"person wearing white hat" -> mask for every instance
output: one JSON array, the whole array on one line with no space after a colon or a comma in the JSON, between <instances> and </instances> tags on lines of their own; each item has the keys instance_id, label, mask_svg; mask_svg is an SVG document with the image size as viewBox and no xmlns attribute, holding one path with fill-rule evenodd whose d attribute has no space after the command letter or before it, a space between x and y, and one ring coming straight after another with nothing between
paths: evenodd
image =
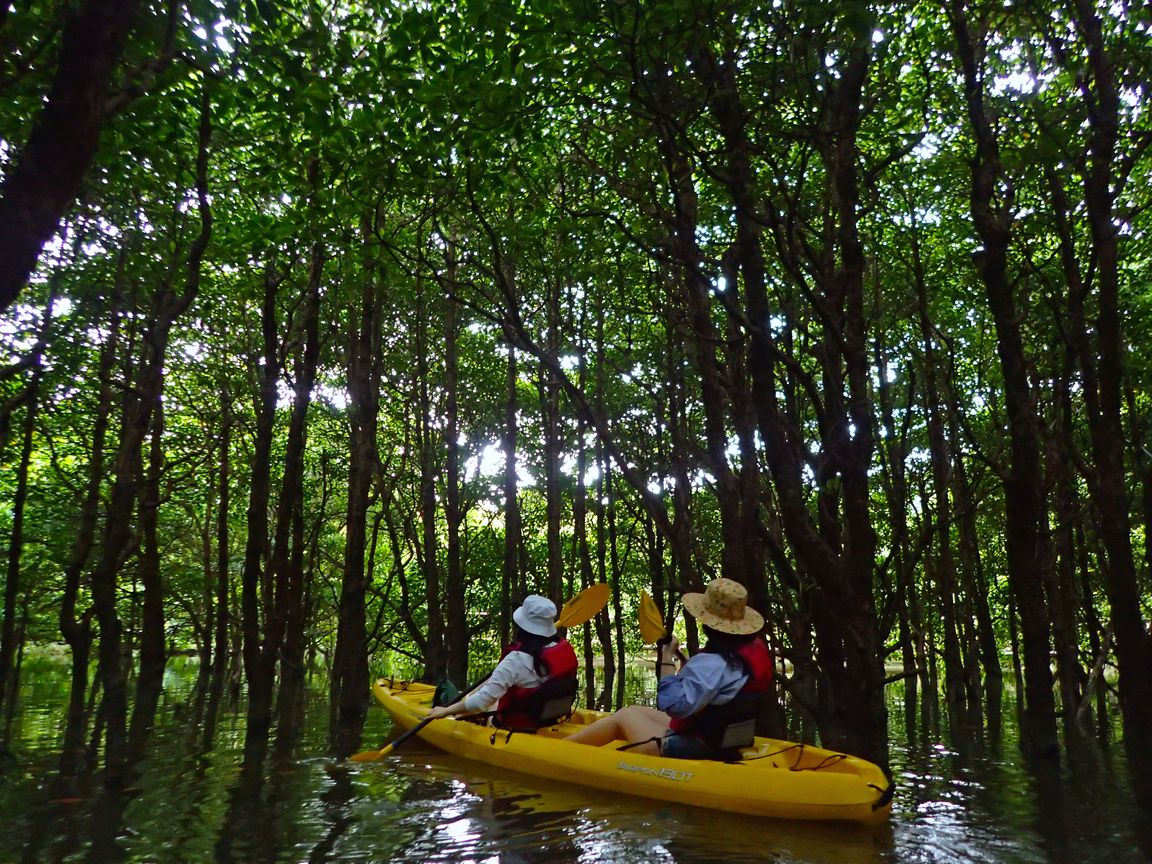
<instances>
[{"instance_id":1,"label":"person wearing white hat","mask_svg":"<svg viewBox=\"0 0 1152 864\"><path fill-rule=\"evenodd\" d=\"M554 698L561 698L569 692L574 696L577 688L576 673L578 664L575 652L569 642L559 634L555 622L557 610L553 601L538 595L528 595L514 613L515 639L505 650L501 660L486 681L453 704L432 708L428 714L431 718L492 712L496 725L515 730L529 730L555 718L540 716L539 711Z\"/></svg>"},{"instance_id":2,"label":"person wearing white hat","mask_svg":"<svg viewBox=\"0 0 1152 864\"><path fill-rule=\"evenodd\" d=\"M676 671L677 639L659 648L657 708L636 705L627 706L565 739L571 742L599 746L620 740L631 742L635 752L679 758L728 758L735 749L751 742L752 729L763 698L772 683L773 658L761 633L764 623L763 615L747 606L747 590L734 580L719 578L712 581L703 593L686 593L681 600L685 610L700 622L708 639L707 646Z\"/></svg>"}]
</instances>

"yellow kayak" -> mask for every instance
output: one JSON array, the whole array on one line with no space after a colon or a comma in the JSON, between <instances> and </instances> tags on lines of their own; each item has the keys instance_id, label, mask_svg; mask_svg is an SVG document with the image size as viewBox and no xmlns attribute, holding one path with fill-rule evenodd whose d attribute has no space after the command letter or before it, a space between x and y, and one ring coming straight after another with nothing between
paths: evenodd
<instances>
[{"instance_id":1,"label":"yellow kayak","mask_svg":"<svg viewBox=\"0 0 1152 864\"><path fill-rule=\"evenodd\" d=\"M627 794L731 812L771 818L879 823L889 818L892 786L879 767L861 758L803 744L757 737L753 746L744 749L742 762L727 763L708 760L673 759L616 750L623 742L596 747L565 742L563 738L604 715L597 711L577 710L567 722L532 733L514 733L453 718L434 720L419 730L419 738L451 754L527 774ZM431 704L435 687L419 683L380 678L372 688L377 699L400 729L411 729L423 720Z\"/></svg>"}]
</instances>

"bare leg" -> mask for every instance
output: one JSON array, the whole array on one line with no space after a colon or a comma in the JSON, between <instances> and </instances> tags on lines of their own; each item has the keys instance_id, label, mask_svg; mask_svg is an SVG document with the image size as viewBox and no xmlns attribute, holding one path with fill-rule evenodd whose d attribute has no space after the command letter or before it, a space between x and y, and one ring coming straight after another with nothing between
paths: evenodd
<instances>
[{"instance_id":1,"label":"bare leg","mask_svg":"<svg viewBox=\"0 0 1152 864\"><path fill-rule=\"evenodd\" d=\"M667 714L646 706L633 705L621 709L613 714L596 721L565 739L571 742L595 746L601 746L617 740L635 742L662 736L668 731L669 719ZM635 753L658 753L657 746L654 743L632 749Z\"/></svg>"}]
</instances>

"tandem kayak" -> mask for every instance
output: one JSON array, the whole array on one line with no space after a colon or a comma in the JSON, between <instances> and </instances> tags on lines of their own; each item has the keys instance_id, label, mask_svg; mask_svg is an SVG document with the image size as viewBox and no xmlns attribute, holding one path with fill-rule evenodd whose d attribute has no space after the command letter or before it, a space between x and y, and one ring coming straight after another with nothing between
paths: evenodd
<instances>
[{"instance_id":1,"label":"tandem kayak","mask_svg":"<svg viewBox=\"0 0 1152 864\"><path fill-rule=\"evenodd\" d=\"M743 749L741 762L665 758L617 750L623 741L597 747L566 742L562 739L605 714L581 709L561 724L532 733L516 733L449 717L431 721L417 733L422 740L451 754L522 773L630 795L762 817L876 824L889 818L893 785L878 766L860 758L800 743L757 737L753 746ZM419 683L380 678L372 687L375 697L400 729L410 730L422 721L431 705L435 687Z\"/></svg>"}]
</instances>

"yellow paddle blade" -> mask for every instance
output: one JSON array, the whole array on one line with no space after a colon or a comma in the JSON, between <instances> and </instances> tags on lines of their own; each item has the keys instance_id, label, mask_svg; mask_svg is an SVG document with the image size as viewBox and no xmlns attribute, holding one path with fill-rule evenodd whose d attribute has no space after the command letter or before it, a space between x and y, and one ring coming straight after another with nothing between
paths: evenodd
<instances>
[{"instance_id":1,"label":"yellow paddle blade","mask_svg":"<svg viewBox=\"0 0 1152 864\"><path fill-rule=\"evenodd\" d=\"M367 762L378 761L384 758L391 752L396 744L392 743L379 750L365 751L354 754L350 757L351 761L358 762Z\"/></svg>"},{"instance_id":2,"label":"yellow paddle blade","mask_svg":"<svg viewBox=\"0 0 1152 864\"><path fill-rule=\"evenodd\" d=\"M588 587L570 599L563 607L555 622L557 627L569 628L581 625L590 620L606 605L610 595L610 587L605 583L598 583Z\"/></svg>"},{"instance_id":3,"label":"yellow paddle blade","mask_svg":"<svg viewBox=\"0 0 1152 864\"><path fill-rule=\"evenodd\" d=\"M638 620L640 632L645 644L655 644L665 637L667 633L661 613L655 601L648 592L644 591L641 596L638 612Z\"/></svg>"}]
</instances>

